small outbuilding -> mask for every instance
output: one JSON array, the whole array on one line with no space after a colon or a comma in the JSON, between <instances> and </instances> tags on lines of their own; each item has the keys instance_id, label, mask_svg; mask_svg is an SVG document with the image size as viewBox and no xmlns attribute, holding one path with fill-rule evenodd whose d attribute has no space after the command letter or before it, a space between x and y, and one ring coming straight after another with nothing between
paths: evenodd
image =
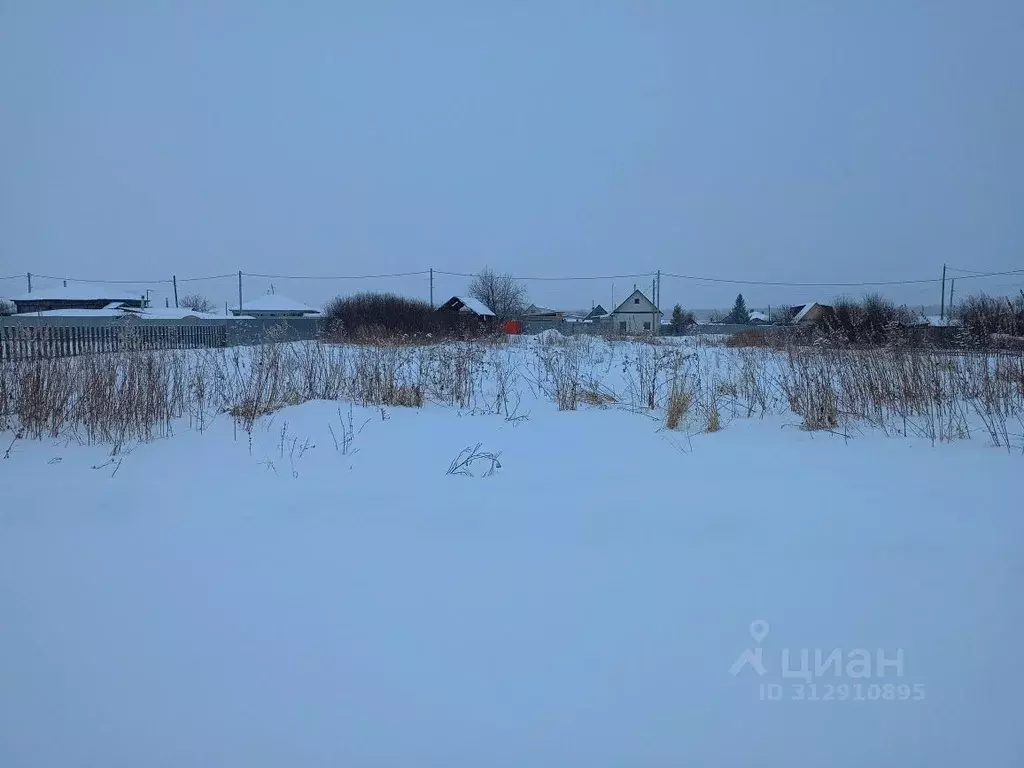
<instances>
[{"instance_id":1,"label":"small outbuilding","mask_svg":"<svg viewBox=\"0 0 1024 768\"><path fill-rule=\"evenodd\" d=\"M496 314L482 302L472 297L453 296L435 311L446 318L446 325L451 328L482 330L492 330L497 327L497 319Z\"/></svg>"}]
</instances>

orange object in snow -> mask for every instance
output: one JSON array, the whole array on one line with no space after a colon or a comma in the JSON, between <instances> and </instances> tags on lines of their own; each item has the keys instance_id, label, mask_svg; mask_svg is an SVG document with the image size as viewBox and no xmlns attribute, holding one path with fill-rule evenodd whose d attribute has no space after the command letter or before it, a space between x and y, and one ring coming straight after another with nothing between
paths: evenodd
<instances>
[{"instance_id":1,"label":"orange object in snow","mask_svg":"<svg viewBox=\"0 0 1024 768\"><path fill-rule=\"evenodd\" d=\"M517 335L522 333L522 323L518 320L508 320L503 324L503 329L506 334L513 335Z\"/></svg>"}]
</instances>

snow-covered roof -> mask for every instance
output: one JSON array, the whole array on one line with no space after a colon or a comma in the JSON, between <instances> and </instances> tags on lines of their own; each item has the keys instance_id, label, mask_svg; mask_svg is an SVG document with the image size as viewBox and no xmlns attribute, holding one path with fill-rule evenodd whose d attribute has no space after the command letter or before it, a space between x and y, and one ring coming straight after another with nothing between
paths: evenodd
<instances>
[{"instance_id":1,"label":"snow-covered roof","mask_svg":"<svg viewBox=\"0 0 1024 768\"><path fill-rule=\"evenodd\" d=\"M794 316L791 322L797 323L801 321L813 307L817 305L817 302L809 302L811 303L804 304L798 312Z\"/></svg>"},{"instance_id":2,"label":"snow-covered roof","mask_svg":"<svg viewBox=\"0 0 1024 768\"><path fill-rule=\"evenodd\" d=\"M153 308L141 309L128 307L123 309L119 303L112 303L101 309L72 308L20 313L17 317L71 317L94 318L121 318L129 316L142 319L165 320L177 320L189 318L202 319L223 319L223 317L215 314L196 312L183 308Z\"/></svg>"},{"instance_id":3,"label":"snow-covered roof","mask_svg":"<svg viewBox=\"0 0 1024 768\"><path fill-rule=\"evenodd\" d=\"M656 312L661 313L655 304L639 289L635 289L613 310L612 314L620 314L625 313L627 314L639 312L645 313L650 312ZM627 307L634 307L638 302L632 301L636 298L642 299L642 305L645 309L637 310L627 309Z\"/></svg>"},{"instance_id":4,"label":"snow-covered roof","mask_svg":"<svg viewBox=\"0 0 1024 768\"><path fill-rule=\"evenodd\" d=\"M769 319L767 315L759 311L749 311L748 316L751 321L755 320L767 322Z\"/></svg>"},{"instance_id":5,"label":"snow-covered roof","mask_svg":"<svg viewBox=\"0 0 1024 768\"><path fill-rule=\"evenodd\" d=\"M136 292L122 288L112 288L107 286L84 283L72 283L67 286L40 287L28 293L11 298L15 301L55 301L59 300L72 301L93 301L101 299L107 299L111 301L138 301L144 291Z\"/></svg>"},{"instance_id":6,"label":"snow-covered roof","mask_svg":"<svg viewBox=\"0 0 1024 768\"><path fill-rule=\"evenodd\" d=\"M469 297L457 296L456 298L464 305L464 309L470 311L479 316L495 316L495 313L483 303L475 298Z\"/></svg>"},{"instance_id":7,"label":"snow-covered roof","mask_svg":"<svg viewBox=\"0 0 1024 768\"><path fill-rule=\"evenodd\" d=\"M208 319L223 319L223 315L194 311L185 307L177 308L151 308L153 307L142 310L130 308L125 308L125 312L145 318L158 319L183 319L187 318Z\"/></svg>"},{"instance_id":8,"label":"snow-covered roof","mask_svg":"<svg viewBox=\"0 0 1024 768\"><path fill-rule=\"evenodd\" d=\"M264 312L299 312L311 314L320 314L320 311L291 298L278 294L267 294L243 303L242 308L243 312L247 311Z\"/></svg>"},{"instance_id":9,"label":"snow-covered roof","mask_svg":"<svg viewBox=\"0 0 1024 768\"><path fill-rule=\"evenodd\" d=\"M533 316L556 315L564 315L564 311L541 307L531 304L524 314L525 317Z\"/></svg>"}]
</instances>

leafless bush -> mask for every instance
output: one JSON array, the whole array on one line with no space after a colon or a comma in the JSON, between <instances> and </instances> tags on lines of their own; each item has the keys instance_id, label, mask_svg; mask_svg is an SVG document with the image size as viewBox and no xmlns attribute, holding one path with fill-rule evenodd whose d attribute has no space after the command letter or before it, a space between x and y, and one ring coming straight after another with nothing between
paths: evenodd
<instances>
[{"instance_id":1,"label":"leafless bush","mask_svg":"<svg viewBox=\"0 0 1024 768\"><path fill-rule=\"evenodd\" d=\"M450 341L440 345L420 349L416 358L417 380L424 389L426 396L432 401L461 408L470 408L479 405L478 398L482 392L482 384L486 371L485 348L477 343Z\"/></svg>"},{"instance_id":2,"label":"leafless bush","mask_svg":"<svg viewBox=\"0 0 1024 768\"><path fill-rule=\"evenodd\" d=\"M335 341L346 340L373 343L383 338L404 335L410 336L442 333L443 328L442 319L427 302L390 293L377 293L365 292L346 297L338 297L330 301L324 310L328 320L328 336Z\"/></svg>"},{"instance_id":3,"label":"leafless bush","mask_svg":"<svg viewBox=\"0 0 1024 768\"><path fill-rule=\"evenodd\" d=\"M952 315L959 323L972 345L980 347L987 347L992 345L993 335L1014 338L1024 337L1024 290L1018 296L1011 298L997 298L982 294L967 297L952 309Z\"/></svg>"},{"instance_id":4,"label":"leafless bush","mask_svg":"<svg viewBox=\"0 0 1024 768\"><path fill-rule=\"evenodd\" d=\"M213 302L207 297L197 293L193 293L184 296L179 303L180 307L186 308L196 312L205 313L213 313L217 309Z\"/></svg>"},{"instance_id":5,"label":"leafless bush","mask_svg":"<svg viewBox=\"0 0 1024 768\"><path fill-rule=\"evenodd\" d=\"M339 429L336 433L332 424L328 422L328 427L336 451L344 456L354 455L358 449L354 449L353 445L356 437L369 422L368 418L357 431L354 426L353 415L353 406L349 404L347 418L342 415L341 407L337 409L339 425Z\"/></svg>"},{"instance_id":6,"label":"leafless bush","mask_svg":"<svg viewBox=\"0 0 1024 768\"><path fill-rule=\"evenodd\" d=\"M902 330L914 324L916 320L914 313L904 306L896 306L893 302L878 294L868 294L860 302L844 297L835 301L832 310L825 315L822 325L836 340L844 344L855 345L879 345L894 341L900 337Z\"/></svg>"},{"instance_id":7,"label":"leafless bush","mask_svg":"<svg viewBox=\"0 0 1024 768\"><path fill-rule=\"evenodd\" d=\"M536 356L541 368L539 379L540 388L553 400L561 411L576 410L579 404L581 391L581 378L586 347L581 337L570 337L557 344L547 344L537 345Z\"/></svg>"},{"instance_id":8,"label":"leafless bush","mask_svg":"<svg viewBox=\"0 0 1024 768\"><path fill-rule=\"evenodd\" d=\"M686 359L684 351L675 345L666 346L649 344L638 340L628 343L622 361L622 369L629 406L635 410L652 410L660 405L679 376Z\"/></svg>"},{"instance_id":9,"label":"leafless bush","mask_svg":"<svg viewBox=\"0 0 1024 768\"><path fill-rule=\"evenodd\" d=\"M521 393L517 385L520 379L518 356L514 352L507 349L500 350L495 349L490 351L487 361L491 369L490 378L494 383L494 390L493 411L498 414L503 415L508 422L517 423L528 418L528 414L520 414L519 409L521 402Z\"/></svg>"},{"instance_id":10,"label":"leafless bush","mask_svg":"<svg viewBox=\"0 0 1024 768\"><path fill-rule=\"evenodd\" d=\"M236 386L229 412L246 432L251 434L253 426L258 419L288 404L284 379L284 346L269 339L265 344L243 350L235 347L233 351L233 370ZM300 401L296 395L292 400L296 403Z\"/></svg>"}]
</instances>

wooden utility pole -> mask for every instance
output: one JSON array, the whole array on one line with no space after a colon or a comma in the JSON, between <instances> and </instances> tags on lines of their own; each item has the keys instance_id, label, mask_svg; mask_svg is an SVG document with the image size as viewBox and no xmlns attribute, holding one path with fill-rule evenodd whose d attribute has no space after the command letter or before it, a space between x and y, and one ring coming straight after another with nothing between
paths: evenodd
<instances>
[{"instance_id":1,"label":"wooden utility pole","mask_svg":"<svg viewBox=\"0 0 1024 768\"><path fill-rule=\"evenodd\" d=\"M173 289L175 305L175 308L178 308L178 294L177 289L176 276L172 274Z\"/></svg>"},{"instance_id":2,"label":"wooden utility pole","mask_svg":"<svg viewBox=\"0 0 1024 768\"><path fill-rule=\"evenodd\" d=\"M28 293L32 293L32 276L31 272L28 272L27 275L28 289Z\"/></svg>"},{"instance_id":3,"label":"wooden utility pole","mask_svg":"<svg viewBox=\"0 0 1024 768\"><path fill-rule=\"evenodd\" d=\"M949 298L949 307L952 314L953 311L953 301L955 285L955 278L951 278L951 284Z\"/></svg>"},{"instance_id":4,"label":"wooden utility pole","mask_svg":"<svg viewBox=\"0 0 1024 768\"><path fill-rule=\"evenodd\" d=\"M238 273L238 301L239 313L241 316L242 306L242 273L240 270Z\"/></svg>"},{"instance_id":5,"label":"wooden utility pole","mask_svg":"<svg viewBox=\"0 0 1024 768\"><path fill-rule=\"evenodd\" d=\"M431 266L429 269L430 301L430 305L431 309L434 309L434 284L433 269Z\"/></svg>"},{"instance_id":6,"label":"wooden utility pole","mask_svg":"<svg viewBox=\"0 0 1024 768\"><path fill-rule=\"evenodd\" d=\"M940 311L940 318L944 320L945 308L945 298L946 266L944 263L942 274L942 281Z\"/></svg>"}]
</instances>

